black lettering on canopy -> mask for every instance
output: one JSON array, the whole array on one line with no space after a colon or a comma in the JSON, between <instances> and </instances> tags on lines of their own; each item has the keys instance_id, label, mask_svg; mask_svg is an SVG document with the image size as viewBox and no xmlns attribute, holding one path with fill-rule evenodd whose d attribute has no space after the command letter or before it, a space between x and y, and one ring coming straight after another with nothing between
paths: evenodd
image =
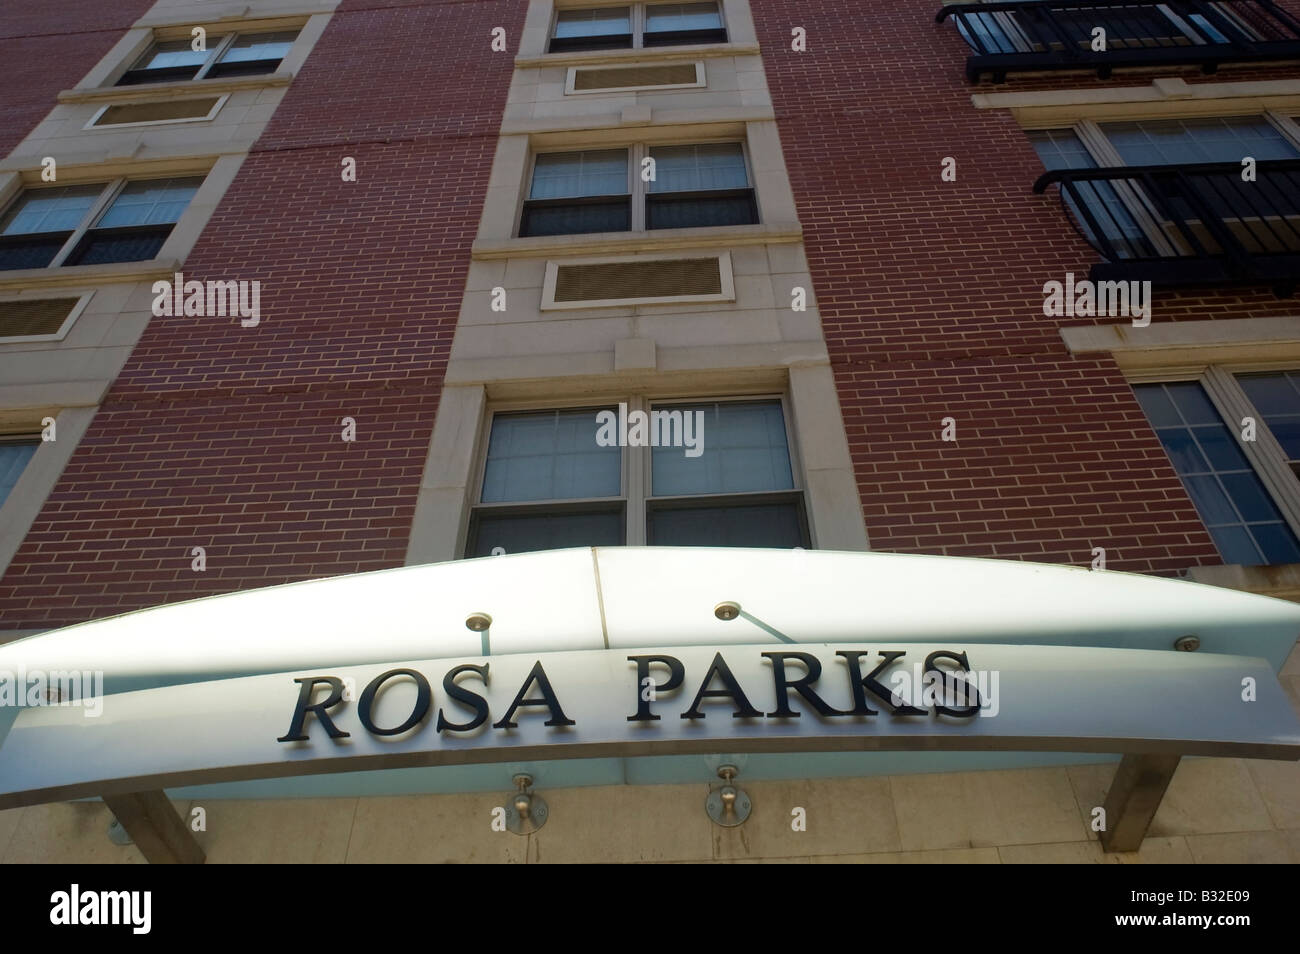
<instances>
[{"instance_id":1,"label":"black lettering on canopy","mask_svg":"<svg viewBox=\"0 0 1300 954\"><path fill-rule=\"evenodd\" d=\"M308 736L304 730L305 719L308 712L314 713L331 738L343 738L350 737L350 733L338 729L326 711L342 701L344 686L340 678L333 676L315 676L303 678L295 678L294 682L300 684L299 696L287 735L276 739L281 742L308 741ZM331 689L327 698L320 702L312 704L315 687L320 684L330 685Z\"/></svg>"},{"instance_id":2,"label":"black lettering on canopy","mask_svg":"<svg viewBox=\"0 0 1300 954\"><path fill-rule=\"evenodd\" d=\"M369 732L378 736L395 736L410 730L421 722L427 714L432 699L431 688L426 678L420 673L412 669L399 668L384 672L371 681L362 692L358 707L358 716L364 728ZM373 722L372 711L377 695L385 683L391 678L402 675L411 677L415 681L417 694L415 704L411 713L400 725L390 728L380 728Z\"/></svg>"},{"instance_id":3,"label":"black lettering on canopy","mask_svg":"<svg viewBox=\"0 0 1300 954\"><path fill-rule=\"evenodd\" d=\"M439 734L445 730L460 732L472 731L485 723L489 716L489 708L486 699L474 692L462 687L455 681L457 676L466 672L476 673L486 686L489 681L489 664L480 665L466 664L455 667L444 676L443 683L444 690L449 697L472 709L475 714L473 719L466 723L454 723L446 719L442 708L439 709L435 728Z\"/></svg>"},{"instance_id":4,"label":"black lettering on canopy","mask_svg":"<svg viewBox=\"0 0 1300 954\"><path fill-rule=\"evenodd\" d=\"M645 656L629 656L627 660L637 662L637 693L638 705L636 715L627 717L627 721L641 722L658 721L661 717L651 712L651 701L643 697L646 681L650 678L649 671L650 665L657 663L667 666L669 671L668 681L662 684L651 684L655 695L675 691L683 684L685 673L684 665L675 657L664 655L649 655Z\"/></svg>"},{"instance_id":5,"label":"black lettering on canopy","mask_svg":"<svg viewBox=\"0 0 1300 954\"><path fill-rule=\"evenodd\" d=\"M860 658L868 653L860 651L839 651L835 654L847 659L854 702L854 707L849 714L856 715L877 715L878 713L867 705L866 692L870 692L889 707L892 715L927 715L924 709L905 704L894 705L892 691L875 678L895 660L905 655L904 651L883 651L879 654L882 662L865 677L861 675Z\"/></svg>"},{"instance_id":6,"label":"black lettering on canopy","mask_svg":"<svg viewBox=\"0 0 1300 954\"><path fill-rule=\"evenodd\" d=\"M926 673L933 672L939 674L943 693L943 701L957 701L957 697L973 700L971 705L959 707L952 707L936 702L935 713L958 717L968 717L976 715L983 705L976 685L958 677L953 673L941 669L935 664L937 659L947 659L958 663L964 672L969 673L970 669L967 654L941 650L930 653L925 660L924 669Z\"/></svg>"},{"instance_id":7,"label":"black lettering on canopy","mask_svg":"<svg viewBox=\"0 0 1300 954\"><path fill-rule=\"evenodd\" d=\"M512 721L515 712L522 707L547 707L551 717L544 724L548 726L564 726L577 724L565 715L546 675L540 661L537 661L502 720L493 724L493 728L516 728L517 724ZM542 695L542 699L530 699L525 697L535 681Z\"/></svg>"},{"instance_id":8,"label":"black lettering on canopy","mask_svg":"<svg viewBox=\"0 0 1300 954\"><path fill-rule=\"evenodd\" d=\"M705 714L698 709L703 698L731 698L734 707L733 718L759 718L763 714L752 706L736 678L720 654L716 653L711 665L690 708L680 716L685 719L705 719ZM715 677L721 680L725 687L717 690L708 688Z\"/></svg>"},{"instance_id":9,"label":"black lettering on canopy","mask_svg":"<svg viewBox=\"0 0 1300 954\"><path fill-rule=\"evenodd\" d=\"M821 675L822 666L819 659L810 653L789 651L785 652L762 652L762 656L772 661L777 705L776 711L767 713L767 717L799 718L801 713L791 708L788 695L789 689L794 689L820 716L827 717L842 716L852 714L831 707L811 688ZM787 678L785 670L785 659L795 659L805 667L806 673L802 678L791 680Z\"/></svg>"}]
</instances>

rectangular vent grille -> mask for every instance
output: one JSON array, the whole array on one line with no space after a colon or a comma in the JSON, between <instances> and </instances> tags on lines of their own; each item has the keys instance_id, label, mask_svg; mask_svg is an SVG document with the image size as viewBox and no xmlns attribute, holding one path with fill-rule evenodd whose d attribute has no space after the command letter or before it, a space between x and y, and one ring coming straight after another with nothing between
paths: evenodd
<instances>
[{"instance_id":1,"label":"rectangular vent grille","mask_svg":"<svg viewBox=\"0 0 1300 954\"><path fill-rule=\"evenodd\" d=\"M577 69L574 75L573 87L575 91L588 91L602 89L616 89L634 87L644 87L694 85L698 82L696 65L692 63L649 66Z\"/></svg>"},{"instance_id":2,"label":"rectangular vent grille","mask_svg":"<svg viewBox=\"0 0 1300 954\"><path fill-rule=\"evenodd\" d=\"M7 338L56 334L78 302L77 297L56 299L0 302L0 339Z\"/></svg>"},{"instance_id":3,"label":"rectangular vent grille","mask_svg":"<svg viewBox=\"0 0 1300 954\"><path fill-rule=\"evenodd\" d=\"M170 100L156 102L114 105L109 107L95 122L94 126L103 126L185 119L192 119L206 117L219 100L216 96L198 99Z\"/></svg>"},{"instance_id":4,"label":"rectangular vent grille","mask_svg":"<svg viewBox=\"0 0 1300 954\"><path fill-rule=\"evenodd\" d=\"M554 301L558 304L575 302L680 297L717 296L722 294L722 278L719 260L715 258L703 258L564 265L557 268Z\"/></svg>"}]
</instances>

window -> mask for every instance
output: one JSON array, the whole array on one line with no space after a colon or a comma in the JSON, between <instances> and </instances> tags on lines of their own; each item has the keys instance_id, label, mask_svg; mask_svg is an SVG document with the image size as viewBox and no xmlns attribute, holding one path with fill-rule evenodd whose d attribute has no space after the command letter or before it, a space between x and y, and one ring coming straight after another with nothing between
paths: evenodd
<instances>
[{"instance_id":1,"label":"window","mask_svg":"<svg viewBox=\"0 0 1300 954\"><path fill-rule=\"evenodd\" d=\"M1300 371L1273 372L1237 375L1237 382L1280 447L1291 470L1300 477Z\"/></svg>"},{"instance_id":2,"label":"window","mask_svg":"<svg viewBox=\"0 0 1300 954\"><path fill-rule=\"evenodd\" d=\"M808 532L801 491L796 488L782 401L769 399L678 403L633 400L591 408L497 413L492 419L477 505L473 509L465 554L469 557L567 547L618 545L780 547L808 546Z\"/></svg>"},{"instance_id":3,"label":"window","mask_svg":"<svg viewBox=\"0 0 1300 954\"><path fill-rule=\"evenodd\" d=\"M551 52L644 48L689 44L726 43L727 36L718 2L660 3L586 9L564 9L557 11L554 30L549 46Z\"/></svg>"},{"instance_id":4,"label":"window","mask_svg":"<svg viewBox=\"0 0 1300 954\"><path fill-rule=\"evenodd\" d=\"M191 38L155 42L118 81L116 86L274 73L296 40L297 31L286 32L235 34L224 36L208 36L205 50L194 51Z\"/></svg>"},{"instance_id":5,"label":"window","mask_svg":"<svg viewBox=\"0 0 1300 954\"><path fill-rule=\"evenodd\" d=\"M755 194L751 184L743 146L736 142L661 146L635 146L622 149L540 154L535 157L531 184L520 224L520 237L582 233L755 224L759 219Z\"/></svg>"},{"instance_id":6,"label":"window","mask_svg":"<svg viewBox=\"0 0 1300 954\"><path fill-rule=\"evenodd\" d=\"M0 507L4 504L30 460L41 443L40 434L25 435L0 435Z\"/></svg>"},{"instance_id":7,"label":"window","mask_svg":"<svg viewBox=\"0 0 1300 954\"><path fill-rule=\"evenodd\" d=\"M1266 181L1245 190L1235 172L1225 176L1122 178L1077 181L1073 185L1081 201L1066 195L1066 203L1090 243L1109 249L1119 258L1172 257L1190 253L1189 232L1211 253L1219 251L1216 241L1200 218L1199 205L1207 206L1249 250L1280 251L1294 247L1299 238L1291 211L1297 201ZM1026 131L1045 167L1049 170L1107 167L1240 163L1247 155L1259 161L1300 158L1300 148L1264 115L1101 123L1082 122L1071 128Z\"/></svg>"},{"instance_id":8,"label":"window","mask_svg":"<svg viewBox=\"0 0 1300 954\"><path fill-rule=\"evenodd\" d=\"M1300 562L1300 542L1282 510L1264 485L1230 422L1226 422L1199 381L1183 381L1135 386L1137 397L1226 563L1252 565ZM1300 414L1300 404L1294 391L1290 398L1266 405L1272 408L1290 408L1290 413ZM1242 380L1242 388L1272 389L1277 382L1249 384ZM1286 397L1279 388L1275 396Z\"/></svg>"},{"instance_id":9,"label":"window","mask_svg":"<svg viewBox=\"0 0 1300 954\"><path fill-rule=\"evenodd\" d=\"M149 260L155 257L203 180L199 177L117 181L112 183L25 190L0 219L0 270Z\"/></svg>"}]
</instances>

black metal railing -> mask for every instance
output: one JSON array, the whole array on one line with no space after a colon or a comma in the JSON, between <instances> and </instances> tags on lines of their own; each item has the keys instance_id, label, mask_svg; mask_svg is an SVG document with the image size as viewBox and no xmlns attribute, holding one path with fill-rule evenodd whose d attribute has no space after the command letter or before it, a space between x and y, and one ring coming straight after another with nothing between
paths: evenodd
<instances>
[{"instance_id":1,"label":"black metal railing","mask_svg":"<svg viewBox=\"0 0 1300 954\"><path fill-rule=\"evenodd\" d=\"M1200 65L1205 72L1214 72L1221 63L1300 59L1300 20L1270 0L1167 0L1157 3L1122 0L1028 0L1024 2L967 3L944 6L936 16L937 23L951 16L973 53L967 60L966 76L974 84L986 73L999 83L1011 72L1063 69L1094 68L1104 78L1116 67L1175 65Z\"/></svg>"},{"instance_id":2,"label":"black metal railing","mask_svg":"<svg viewBox=\"0 0 1300 954\"><path fill-rule=\"evenodd\" d=\"M1242 163L1163 165L1054 170L1038 178L1032 189L1041 194L1051 183L1059 184L1062 201L1079 232L1106 260L1091 267L1092 280L1149 280L1159 287L1216 284L1271 284L1279 296L1293 295L1300 277L1300 158Z\"/></svg>"}]
</instances>

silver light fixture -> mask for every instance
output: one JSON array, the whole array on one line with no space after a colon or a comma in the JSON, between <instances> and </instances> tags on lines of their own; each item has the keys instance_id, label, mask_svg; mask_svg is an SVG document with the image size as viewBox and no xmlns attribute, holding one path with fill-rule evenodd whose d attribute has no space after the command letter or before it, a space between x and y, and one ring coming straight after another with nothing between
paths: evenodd
<instances>
[{"instance_id":1,"label":"silver light fixture","mask_svg":"<svg viewBox=\"0 0 1300 954\"><path fill-rule=\"evenodd\" d=\"M548 817L548 806L543 798L530 790L533 782L532 776L525 773L514 775L513 781L517 789L505 807L507 829L515 834L526 835L543 827Z\"/></svg>"},{"instance_id":2,"label":"silver light fixture","mask_svg":"<svg viewBox=\"0 0 1300 954\"><path fill-rule=\"evenodd\" d=\"M714 823L722 827L738 827L749 817L752 807L751 801L746 792L733 783L738 771L735 765L726 764L718 768L718 776L724 780L723 785L711 791L706 800L706 812Z\"/></svg>"}]
</instances>

